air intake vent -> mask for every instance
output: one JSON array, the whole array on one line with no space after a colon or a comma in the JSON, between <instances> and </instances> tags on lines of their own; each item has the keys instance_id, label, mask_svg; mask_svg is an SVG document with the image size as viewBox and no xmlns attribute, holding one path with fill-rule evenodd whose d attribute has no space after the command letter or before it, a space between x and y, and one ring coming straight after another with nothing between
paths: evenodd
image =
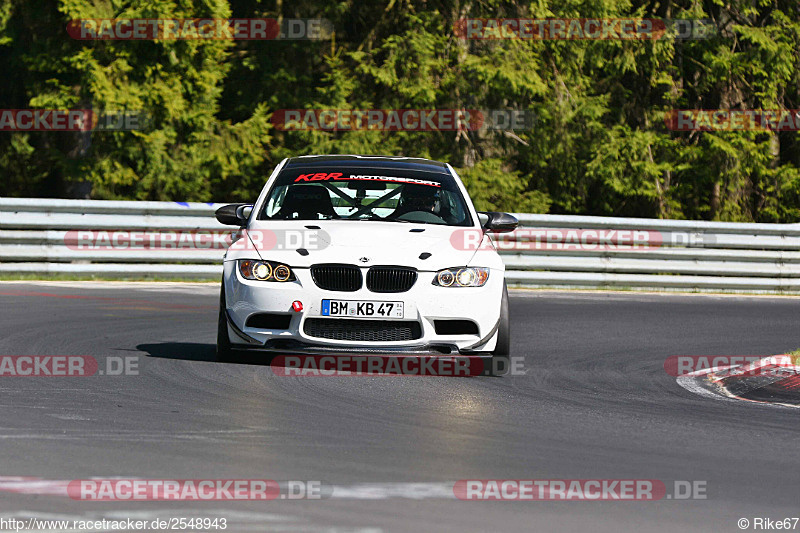
<instances>
[{"instance_id":1,"label":"air intake vent","mask_svg":"<svg viewBox=\"0 0 800 533\"><path fill-rule=\"evenodd\" d=\"M353 292L359 290L363 283L362 275L360 269L353 265L324 264L311 266L311 275L316 285L322 289L332 291Z\"/></svg>"},{"instance_id":2,"label":"air intake vent","mask_svg":"<svg viewBox=\"0 0 800 533\"><path fill-rule=\"evenodd\" d=\"M263 329L278 330L288 330L290 326L292 315L288 314L259 313L249 316L245 325L248 327Z\"/></svg>"},{"instance_id":3,"label":"air intake vent","mask_svg":"<svg viewBox=\"0 0 800 533\"><path fill-rule=\"evenodd\" d=\"M413 286L417 279L417 273L414 269L403 267L380 266L370 268L367 274L367 287L370 291L378 293L393 293L406 292Z\"/></svg>"},{"instance_id":4,"label":"air intake vent","mask_svg":"<svg viewBox=\"0 0 800 533\"><path fill-rule=\"evenodd\" d=\"M479 333L477 324L475 322L468 320L434 320L434 327L437 335L478 335Z\"/></svg>"},{"instance_id":5,"label":"air intake vent","mask_svg":"<svg viewBox=\"0 0 800 533\"><path fill-rule=\"evenodd\" d=\"M420 324L415 321L352 320L341 319L307 318L304 324L304 333L312 337L350 341L379 342L402 341L418 339L422 336Z\"/></svg>"}]
</instances>

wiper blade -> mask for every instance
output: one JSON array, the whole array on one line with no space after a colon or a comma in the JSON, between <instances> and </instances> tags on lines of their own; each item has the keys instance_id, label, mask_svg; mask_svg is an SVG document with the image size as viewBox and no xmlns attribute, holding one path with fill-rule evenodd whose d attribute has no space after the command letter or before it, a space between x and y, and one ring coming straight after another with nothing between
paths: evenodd
<instances>
[{"instance_id":1,"label":"wiper blade","mask_svg":"<svg viewBox=\"0 0 800 533\"><path fill-rule=\"evenodd\" d=\"M349 220L372 221L377 220L381 221L385 220L385 219L377 215L371 214L368 215L355 217L351 215L345 218Z\"/></svg>"},{"instance_id":2,"label":"wiper blade","mask_svg":"<svg viewBox=\"0 0 800 533\"><path fill-rule=\"evenodd\" d=\"M377 216L367 218L360 218L356 220L373 221L377 221L397 223L415 223L415 222L407 220L400 219L396 219L384 218Z\"/></svg>"}]
</instances>

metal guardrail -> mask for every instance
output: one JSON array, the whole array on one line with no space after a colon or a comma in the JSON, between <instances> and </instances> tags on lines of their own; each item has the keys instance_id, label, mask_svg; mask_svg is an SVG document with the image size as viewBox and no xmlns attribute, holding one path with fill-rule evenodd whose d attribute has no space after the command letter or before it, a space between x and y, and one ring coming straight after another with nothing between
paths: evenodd
<instances>
[{"instance_id":1,"label":"metal guardrail","mask_svg":"<svg viewBox=\"0 0 800 533\"><path fill-rule=\"evenodd\" d=\"M521 228L498 243L507 270L506 277L511 286L596 288L607 287L622 288L778 292L800 292L800 224L754 224L553 215L517 214ZM78 230L114 230L152 232L224 232L232 230L214 220L213 213L221 204L0 198L0 275L24 273L129 278L155 277L166 278L219 279L221 272L222 249L77 249L67 243Z\"/></svg>"},{"instance_id":2,"label":"metal guardrail","mask_svg":"<svg viewBox=\"0 0 800 533\"><path fill-rule=\"evenodd\" d=\"M79 230L114 230L152 232L230 232L231 228L217 222L213 214L222 204L171 202L153 202L0 198L0 274L41 274L44 278L49 274L111 278L164 278L219 279L222 271L221 263L224 250L216 249L177 248L173 249L131 249L110 247L106 249L78 249L74 246L68 246L69 234Z\"/></svg>"}]
</instances>

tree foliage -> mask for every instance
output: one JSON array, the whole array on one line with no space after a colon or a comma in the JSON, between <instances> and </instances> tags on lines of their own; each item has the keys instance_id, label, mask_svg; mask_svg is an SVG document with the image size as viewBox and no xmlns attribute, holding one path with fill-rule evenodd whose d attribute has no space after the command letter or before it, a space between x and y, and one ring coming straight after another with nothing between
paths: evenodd
<instances>
[{"instance_id":1,"label":"tree foliage","mask_svg":"<svg viewBox=\"0 0 800 533\"><path fill-rule=\"evenodd\" d=\"M800 109L800 4L795 0L536 0L529 2L509 0L16 0L0 1L0 63L7 78L0 85L2 108L144 110L151 118L146 130L90 133L18 132L0 134L0 195L222 201L254 198L272 167L285 156L320 153L396 154L440 159L457 167L479 208L516 211L771 222L800 220L800 147L797 131L674 132L666 128L665 117L670 109ZM68 21L83 18L224 18L228 17L327 18L336 30L331 39L311 41L76 41L66 34ZM525 109L537 113L534 128L509 132L490 130L450 132L278 131L268 121L276 109ZM453 30L458 19L479 18L614 18L711 19L718 31L706 39L610 40L463 40Z\"/></svg>"}]
</instances>

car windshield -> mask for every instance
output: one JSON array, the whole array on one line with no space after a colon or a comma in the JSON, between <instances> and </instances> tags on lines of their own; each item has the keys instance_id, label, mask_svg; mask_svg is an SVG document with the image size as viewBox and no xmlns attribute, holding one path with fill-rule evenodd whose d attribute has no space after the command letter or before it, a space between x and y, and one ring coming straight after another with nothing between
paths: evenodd
<instances>
[{"instance_id":1,"label":"car windshield","mask_svg":"<svg viewBox=\"0 0 800 533\"><path fill-rule=\"evenodd\" d=\"M324 220L329 219L352 220L374 220L399 223L417 223L459 226L470 226L472 222L465 202L453 178L447 174L393 169L360 169L352 171L340 168L323 169L315 168L294 168L281 173L274 184L258 217L261 220Z\"/></svg>"}]
</instances>

